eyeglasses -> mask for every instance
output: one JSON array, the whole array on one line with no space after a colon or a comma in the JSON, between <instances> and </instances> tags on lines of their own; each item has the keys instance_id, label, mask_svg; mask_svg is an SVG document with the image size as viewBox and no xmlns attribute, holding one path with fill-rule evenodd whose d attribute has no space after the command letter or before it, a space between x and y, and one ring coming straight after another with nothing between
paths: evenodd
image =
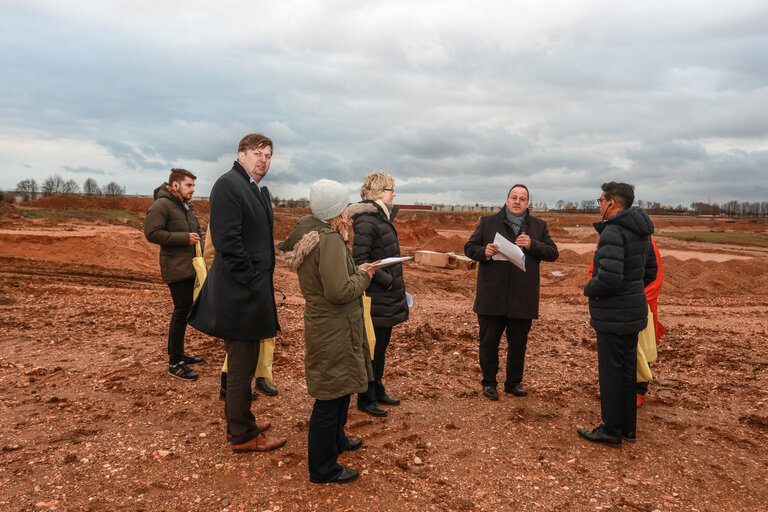
<instances>
[{"instance_id":1,"label":"eyeglasses","mask_svg":"<svg viewBox=\"0 0 768 512\"><path fill-rule=\"evenodd\" d=\"M383 191L389 192L393 192L393 194L395 190L394 186L393 188L384 188Z\"/></svg>"},{"instance_id":2,"label":"eyeglasses","mask_svg":"<svg viewBox=\"0 0 768 512\"><path fill-rule=\"evenodd\" d=\"M601 205L603 202L608 200L609 199L604 199L601 197L596 200L596 201L598 205Z\"/></svg>"}]
</instances>

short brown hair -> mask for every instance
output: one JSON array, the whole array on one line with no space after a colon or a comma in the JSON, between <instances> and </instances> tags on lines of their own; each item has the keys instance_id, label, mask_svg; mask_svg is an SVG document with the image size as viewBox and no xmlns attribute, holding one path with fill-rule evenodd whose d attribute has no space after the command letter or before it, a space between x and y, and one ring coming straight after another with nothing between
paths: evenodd
<instances>
[{"instance_id":1,"label":"short brown hair","mask_svg":"<svg viewBox=\"0 0 768 512\"><path fill-rule=\"evenodd\" d=\"M268 146L274 152L273 142L267 137L261 134L253 133L245 136L240 142L238 148L238 153L262 148Z\"/></svg>"},{"instance_id":2,"label":"short brown hair","mask_svg":"<svg viewBox=\"0 0 768 512\"><path fill-rule=\"evenodd\" d=\"M186 177L193 179L191 180L196 180L196 176L187 170L180 168L174 168L170 170L170 175L168 181L169 185L175 182L182 183Z\"/></svg>"},{"instance_id":3,"label":"short brown hair","mask_svg":"<svg viewBox=\"0 0 768 512\"><path fill-rule=\"evenodd\" d=\"M530 194L529 190L527 186L523 184L514 184L509 190L507 196L508 199L512 190L515 188L524 188L526 191L528 198L529 203L530 201Z\"/></svg>"},{"instance_id":4,"label":"short brown hair","mask_svg":"<svg viewBox=\"0 0 768 512\"><path fill-rule=\"evenodd\" d=\"M375 201L381 198L381 196L385 188L394 188L394 177L383 171L379 171L377 172L370 173L364 178L364 182L361 188L361 198L364 200L368 200Z\"/></svg>"}]
</instances>

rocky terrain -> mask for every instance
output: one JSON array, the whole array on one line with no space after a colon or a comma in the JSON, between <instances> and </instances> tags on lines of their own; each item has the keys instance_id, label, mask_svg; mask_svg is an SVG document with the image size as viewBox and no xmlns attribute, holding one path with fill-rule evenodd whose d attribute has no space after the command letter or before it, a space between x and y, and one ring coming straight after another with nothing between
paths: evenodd
<instances>
[{"instance_id":1,"label":"rocky terrain","mask_svg":"<svg viewBox=\"0 0 768 512\"><path fill-rule=\"evenodd\" d=\"M618 449L589 444L576 436L576 427L594 427L599 421L596 344L582 291L596 238L589 216L544 214L562 254L558 262L542 264L541 314L530 335L525 381L529 397L505 395L496 403L482 397L477 359L477 321L472 309L476 273L405 264L405 281L415 300L409 321L394 328L385 380L390 394L403 400L380 420L351 408L347 432L364 440L363 449L341 456L341 462L362 471L361 479L347 487L309 484L306 462L307 425L313 401L306 393L303 371L303 302L295 274L278 265L274 283L287 297L278 312L282 326L273 364L278 397L258 397L253 406L256 416L272 420L272 431L290 438L285 448L262 454L234 455L226 442L223 403L218 396L223 347L220 341L188 329L187 352L207 358L195 383L168 377L165 345L172 300L159 275L157 247L145 242L140 224L150 200L137 198L100 199L51 197L26 204L23 211L56 211L59 217L25 218L19 208L4 204L0 216L0 510L356 511L487 511L518 510L743 511L766 510L768 501L768 251L764 247L687 242L664 236L677 230L736 230L766 236L766 222L727 222L710 219L655 219L666 278L658 309L668 331L661 341L648 401L638 412L638 442ZM419 248L460 252L478 216L404 212L396 222L405 255ZM277 209L276 237L281 240L305 211ZM207 224L207 203L195 202L202 225Z\"/></svg>"}]
</instances>

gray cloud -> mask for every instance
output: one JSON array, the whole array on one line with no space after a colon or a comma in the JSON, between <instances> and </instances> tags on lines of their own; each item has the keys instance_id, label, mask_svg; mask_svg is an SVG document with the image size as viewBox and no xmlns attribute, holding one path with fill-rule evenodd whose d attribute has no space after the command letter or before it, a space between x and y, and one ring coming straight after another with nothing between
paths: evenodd
<instances>
[{"instance_id":1,"label":"gray cloud","mask_svg":"<svg viewBox=\"0 0 768 512\"><path fill-rule=\"evenodd\" d=\"M67 5L43 0L0 5L0 27L7 43L0 48L0 156L5 171L0 186L8 188L28 175L24 168L50 169L52 165L79 175L91 168L124 179L129 193L146 193L176 164L201 169L198 194L206 196L213 179L234 156L237 142L247 132L262 131L275 139L276 158L268 178L279 189L327 177L354 184L372 170L385 169L398 179L398 197L410 200L497 203L512 181L529 184L535 202L594 198L602 182L616 179L637 184L638 197L675 204L703 200L765 200L766 136L768 132L768 68L762 65L768 15L761 2L744 0L631 8L608 1L527 5L523 11L493 0L478 9L459 2L414 2L298 4L289 0L266 10L225 2L214 10L178 2L134 2L130 9L114 3L94 10L88 1L74 0ZM50 140L73 151L45 151Z\"/></svg>"}]
</instances>

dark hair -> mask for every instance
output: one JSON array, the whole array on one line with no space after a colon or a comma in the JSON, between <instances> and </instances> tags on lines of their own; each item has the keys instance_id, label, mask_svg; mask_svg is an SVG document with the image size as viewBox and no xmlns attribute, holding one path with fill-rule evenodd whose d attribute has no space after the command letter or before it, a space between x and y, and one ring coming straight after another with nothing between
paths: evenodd
<instances>
[{"instance_id":1,"label":"dark hair","mask_svg":"<svg viewBox=\"0 0 768 512\"><path fill-rule=\"evenodd\" d=\"M249 150L254 150L266 147L270 147L271 150L274 151L273 143L269 138L261 134L253 133L245 136L240 142L238 148L238 152L245 152Z\"/></svg>"},{"instance_id":2,"label":"dark hair","mask_svg":"<svg viewBox=\"0 0 768 512\"><path fill-rule=\"evenodd\" d=\"M523 184L515 184L510 188L508 192L507 197L508 198L514 188L520 187L525 189L528 196L528 200L530 203L530 194L529 190L527 186Z\"/></svg>"},{"instance_id":3,"label":"dark hair","mask_svg":"<svg viewBox=\"0 0 768 512\"><path fill-rule=\"evenodd\" d=\"M619 202L625 208L630 208L634 201L634 185L616 182L608 182L602 184L602 189L605 193L605 199L612 199Z\"/></svg>"},{"instance_id":4,"label":"dark hair","mask_svg":"<svg viewBox=\"0 0 768 512\"><path fill-rule=\"evenodd\" d=\"M181 183L186 177L196 180L196 176L190 172L185 169L177 168L172 168L170 174L168 181L169 185L173 184L175 182Z\"/></svg>"}]
</instances>

